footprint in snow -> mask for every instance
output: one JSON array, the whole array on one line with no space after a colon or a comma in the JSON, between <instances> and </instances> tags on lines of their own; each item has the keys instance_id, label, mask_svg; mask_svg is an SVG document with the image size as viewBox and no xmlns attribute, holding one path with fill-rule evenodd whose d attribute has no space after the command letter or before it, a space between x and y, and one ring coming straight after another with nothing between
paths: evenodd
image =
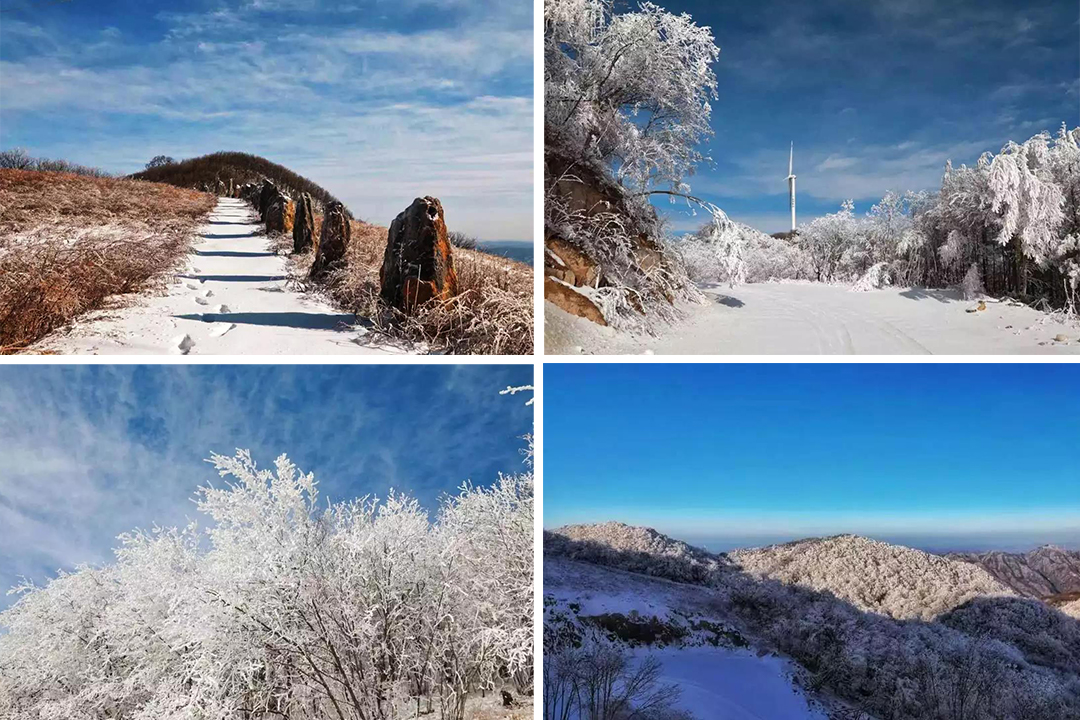
<instances>
[{"instance_id":1,"label":"footprint in snow","mask_svg":"<svg viewBox=\"0 0 1080 720\"><path fill-rule=\"evenodd\" d=\"M204 305L204 306L209 304L209 301L203 297L197 297L193 299L195 300L195 302L200 305Z\"/></svg>"},{"instance_id":2,"label":"footprint in snow","mask_svg":"<svg viewBox=\"0 0 1080 720\"><path fill-rule=\"evenodd\" d=\"M195 344L190 335L185 334L174 338L173 337L174 352L184 355L188 354Z\"/></svg>"},{"instance_id":3,"label":"footprint in snow","mask_svg":"<svg viewBox=\"0 0 1080 720\"><path fill-rule=\"evenodd\" d=\"M210 332L210 337L220 337L224 335L228 332L236 327L236 323L230 323L226 325L221 325L217 327Z\"/></svg>"}]
</instances>

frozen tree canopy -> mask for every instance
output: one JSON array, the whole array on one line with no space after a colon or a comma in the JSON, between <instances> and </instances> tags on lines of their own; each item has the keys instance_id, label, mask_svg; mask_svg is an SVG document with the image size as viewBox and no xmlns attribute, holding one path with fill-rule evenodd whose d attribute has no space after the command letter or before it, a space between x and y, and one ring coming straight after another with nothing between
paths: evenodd
<instances>
[{"instance_id":1,"label":"frozen tree canopy","mask_svg":"<svg viewBox=\"0 0 1080 720\"><path fill-rule=\"evenodd\" d=\"M463 718L469 694L514 683L524 692L532 683L532 472L502 477L489 487L463 486L458 494L445 499L433 519L414 499L399 494L332 504L320 499L317 482L281 455L271 469L259 468L246 451L231 457L211 457L225 484L202 488L196 501L209 526L136 531L122 537L114 564L62 573L43 587L23 586L20 600L0 617L0 717L73 719L288 718L391 719L438 708L444 717Z\"/></svg>"},{"instance_id":2,"label":"frozen tree canopy","mask_svg":"<svg viewBox=\"0 0 1080 720\"><path fill-rule=\"evenodd\" d=\"M719 53L709 29L695 25L688 14L674 15L649 2L639 4L637 11L616 13L612 0L545 0L545 143L555 152L573 161L587 161L612 170L619 182L640 189L663 183L677 185L701 158L695 148L699 141L709 134L710 100L716 96L716 79L711 67Z\"/></svg>"},{"instance_id":3,"label":"frozen tree canopy","mask_svg":"<svg viewBox=\"0 0 1080 720\"><path fill-rule=\"evenodd\" d=\"M624 10L611 0L545 0L545 238L568 243L598 271L586 273L598 279L588 287L575 281L575 303L592 305L608 324L630 327L673 317L672 303L676 297L697 297L682 265L666 251L663 227L649 201L650 194L661 192L689 198L685 179L702 159L697 145L711 133L709 119L717 85L712 66L719 54L710 29L696 25L687 14L676 15L648 2ZM545 294L557 298L567 292Z\"/></svg>"}]
</instances>

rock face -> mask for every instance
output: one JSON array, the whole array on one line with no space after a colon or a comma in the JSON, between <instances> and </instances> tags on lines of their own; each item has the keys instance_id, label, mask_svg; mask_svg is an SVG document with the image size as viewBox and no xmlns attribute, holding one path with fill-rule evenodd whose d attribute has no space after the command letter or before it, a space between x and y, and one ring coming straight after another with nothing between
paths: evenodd
<instances>
[{"instance_id":1,"label":"rock face","mask_svg":"<svg viewBox=\"0 0 1080 720\"><path fill-rule=\"evenodd\" d=\"M330 271L344 265L346 252L351 238L351 226L343 205L335 201L327 207L323 218L315 260L308 275L313 279L321 279Z\"/></svg>"},{"instance_id":2,"label":"rock face","mask_svg":"<svg viewBox=\"0 0 1080 720\"><path fill-rule=\"evenodd\" d=\"M605 327L607 323L601 311L589 298L569 284L552 276L546 276L544 284L544 299L551 302L561 309L573 315L587 319Z\"/></svg>"},{"instance_id":3,"label":"rock face","mask_svg":"<svg viewBox=\"0 0 1080 720\"><path fill-rule=\"evenodd\" d=\"M266 214L267 233L288 233L292 232L295 209L293 202L285 195L278 193L271 201Z\"/></svg>"},{"instance_id":4,"label":"rock face","mask_svg":"<svg viewBox=\"0 0 1080 720\"><path fill-rule=\"evenodd\" d=\"M416 198L411 205L394 219L389 229L387 244L380 273L381 297L387 304L407 312L433 298L446 299L457 294L457 281L441 203L436 197Z\"/></svg>"},{"instance_id":5,"label":"rock face","mask_svg":"<svg viewBox=\"0 0 1080 720\"><path fill-rule=\"evenodd\" d=\"M1080 551L1071 551L1052 546L1043 546L1026 553L1007 553L998 551L981 553L953 553L946 557L967 562L980 566L996 579L1021 594L1029 597L1040 598L1067 593L1080 592Z\"/></svg>"},{"instance_id":6,"label":"rock face","mask_svg":"<svg viewBox=\"0 0 1080 720\"><path fill-rule=\"evenodd\" d=\"M575 287L602 287L612 284L621 284L637 288L644 301L632 295L629 302L640 312L644 312L644 305L661 299L669 304L674 302L671 281L673 267L662 246L651 238L657 233L657 215L647 202L641 202L604 174L547 151L545 155L546 191L556 197L568 216L602 224L616 219L622 231L629 237L630 262L612 262L604 258L598 258L611 266L599 269L596 258L590 258L579 245L564 241L565 229L557 223L547 226L545 241L545 274L556 277ZM557 304L562 296L549 296L545 291L545 299ZM582 277L580 273L589 266L595 266ZM573 280L567 274L567 270L573 273ZM545 288L554 287L545 282ZM578 258L586 264L578 264Z\"/></svg>"},{"instance_id":7,"label":"rock face","mask_svg":"<svg viewBox=\"0 0 1080 720\"><path fill-rule=\"evenodd\" d=\"M579 287L595 287L599 273L599 266L581 250L568 242L554 236L550 236L545 239L545 262L544 269L545 275L553 276L572 286Z\"/></svg>"},{"instance_id":8,"label":"rock face","mask_svg":"<svg viewBox=\"0 0 1080 720\"><path fill-rule=\"evenodd\" d=\"M296 205L295 217L292 231L294 244L293 253L304 253L313 245L315 232L314 221L313 202L309 193L302 193Z\"/></svg>"}]
</instances>

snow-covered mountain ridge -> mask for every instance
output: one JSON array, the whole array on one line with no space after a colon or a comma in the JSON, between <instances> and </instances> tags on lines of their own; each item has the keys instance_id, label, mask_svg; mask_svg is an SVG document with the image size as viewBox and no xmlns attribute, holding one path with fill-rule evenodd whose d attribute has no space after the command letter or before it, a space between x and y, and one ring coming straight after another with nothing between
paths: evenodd
<instances>
[{"instance_id":1,"label":"snow-covered mountain ridge","mask_svg":"<svg viewBox=\"0 0 1080 720\"><path fill-rule=\"evenodd\" d=\"M1029 597L1044 598L1049 596L1080 591L1080 551L1072 551L1050 545L1045 545L1025 553L1012 553L996 551L977 553L949 553L946 557L975 564L1018 593Z\"/></svg>"},{"instance_id":2,"label":"snow-covered mountain ridge","mask_svg":"<svg viewBox=\"0 0 1080 720\"><path fill-rule=\"evenodd\" d=\"M1080 719L1080 622L1042 602L1020 597L975 565L857 536L820 538L717 556L647 529L606 522L545 532L545 668L559 669L561 661L584 666L570 655L598 642L643 663L649 657L659 664L658 677L669 679L684 691L675 707L701 718L718 717L715 708L738 707L724 718L889 718L893 720L1018 719L1043 720ZM795 703L780 709L752 705L761 696L795 698ZM763 667L745 658L772 658ZM957 716L957 698L963 698L966 710Z\"/></svg>"},{"instance_id":3,"label":"snow-covered mountain ridge","mask_svg":"<svg viewBox=\"0 0 1080 720\"><path fill-rule=\"evenodd\" d=\"M864 610L881 613L899 619L918 618L929 620L976 597L985 596L1005 596L1016 594L978 566L914 549L853 535L840 535L832 537L809 539L755 549L738 550L730 555L732 559L751 574L830 592Z\"/></svg>"}]
</instances>

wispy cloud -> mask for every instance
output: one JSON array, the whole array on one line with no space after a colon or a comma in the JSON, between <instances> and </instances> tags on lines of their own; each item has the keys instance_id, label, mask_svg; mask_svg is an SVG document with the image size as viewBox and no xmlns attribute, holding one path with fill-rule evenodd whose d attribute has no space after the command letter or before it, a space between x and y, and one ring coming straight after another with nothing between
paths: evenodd
<instances>
[{"instance_id":1,"label":"wispy cloud","mask_svg":"<svg viewBox=\"0 0 1080 720\"><path fill-rule=\"evenodd\" d=\"M5 47L0 64L4 100L0 112L4 130L0 145L27 144L32 151L125 172L138 170L150 155L161 153L182 157L230 148L262 154L312 178L342 198L362 218L386 224L417 195L434 194L443 198L451 227L488 238L530 238L532 194L532 19L513 2L448 5L406 2L384 7L352 7L301 0L228 4L206 12L161 12L136 29L105 25L92 32L65 32L71 19L61 17L52 28L17 19L0 28Z\"/></svg>"},{"instance_id":2,"label":"wispy cloud","mask_svg":"<svg viewBox=\"0 0 1080 720\"><path fill-rule=\"evenodd\" d=\"M180 524L198 515L190 499L198 487L217 478L203 461L212 452L231 454L236 447L250 449L263 466L284 451L304 469L315 473L325 496L337 500L368 494L384 495L391 487L411 493L432 509L443 492L451 492L468 478L480 485L494 480L498 473L520 470L520 436L531 431L531 409L497 393L506 386L530 383L530 366L103 366L10 366L0 369L0 447L4 447L0 484L0 594L23 575L40 580L56 569L108 560L117 534L139 527Z\"/></svg>"},{"instance_id":3,"label":"wispy cloud","mask_svg":"<svg viewBox=\"0 0 1080 720\"><path fill-rule=\"evenodd\" d=\"M1052 0L1034 0L1020 4L1003 0L939 2L924 0L870 3L847 0L816 2L765 0L761 3L716 5L695 0L670 0L665 8L690 12L696 22L710 26L722 51L716 66L719 97L712 107L714 136L705 149L716 165L700 167L690 183L694 193L720 205L731 215L780 215L787 207L785 178L788 143L793 140L801 221L835 210L845 198L864 206L888 190L920 190L938 187L945 162L973 163L982 152L997 152L1009 140L1022 141L1038 132L1077 122L1076 79L1080 73L1080 24L1075 8Z\"/></svg>"}]
</instances>

